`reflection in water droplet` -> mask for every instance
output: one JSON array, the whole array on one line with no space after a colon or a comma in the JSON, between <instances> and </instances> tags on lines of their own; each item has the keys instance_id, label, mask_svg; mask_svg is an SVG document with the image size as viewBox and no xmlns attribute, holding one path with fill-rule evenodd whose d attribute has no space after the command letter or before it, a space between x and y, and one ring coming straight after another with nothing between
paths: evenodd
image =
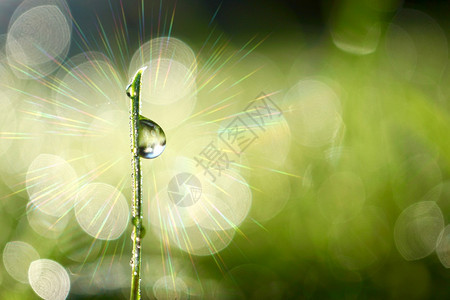
<instances>
[{"instance_id":1,"label":"reflection in water droplet","mask_svg":"<svg viewBox=\"0 0 450 300\"><path fill-rule=\"evenodd\" d=\"M160 126L151 120L148 119L141 116L139 120L138 139L138 151L140 157L148 159L152 159L158 157L164 151L166 143L166 137L164 132Z\"/></svg>"}]
</instances>

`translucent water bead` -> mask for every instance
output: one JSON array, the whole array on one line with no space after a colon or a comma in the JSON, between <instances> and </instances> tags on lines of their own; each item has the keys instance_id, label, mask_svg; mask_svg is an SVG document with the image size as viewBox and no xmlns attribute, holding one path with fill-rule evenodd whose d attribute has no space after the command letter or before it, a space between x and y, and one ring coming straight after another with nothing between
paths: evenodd
<instances>
[{"instance_id":1,"label":"translucent water bead","mask_svg":"<svg viewBox=\"0 0 450 300\"><path fill-rule=\"evenodd\" d=\"M164 151L166 143L166 137L164 132L160 126L153 121L142 116L141 115L139 119L138 136L138 153L140 157L148 159L152 159L158 157Z\"/></svg>"}]
</instances>

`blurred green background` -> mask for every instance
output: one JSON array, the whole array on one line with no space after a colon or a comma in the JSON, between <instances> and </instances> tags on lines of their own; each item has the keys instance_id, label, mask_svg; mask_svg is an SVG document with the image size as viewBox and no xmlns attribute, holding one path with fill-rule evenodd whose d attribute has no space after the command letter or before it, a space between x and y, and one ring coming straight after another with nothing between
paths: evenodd
<instances>
[{"instance_id":1,"label":"blurred green background","mask_svg":"<svg viewBox=\"0 0 450 300\"><path fill-rule=\"evenodd\" d=\"M131 174L129 142L128 109L125 86L138 67L149 66L144 84L143 114L160 124L168 136L166 149L160 158L143 162L146 236L143 241L143 298L156 299L450 299L450 141L450 68L449 63L450 5L448 1L347 0L337 1L276 1L198 0L188 1L50 0L28 1L5 0L0 2L0 175L0 244L3 254L0 269L0 299L58 299L123 299L129 296L131 244L130 236ZM174 205L170 183L180 173L195 174L203 197L197 203ZM246 125L237 128L258 137L237 156L221 139L232 121L238 118ZM195 161L211 141L231 160L219 170L213 169L217 182ZM264 115L265 125L259 128L245 111L254 103L269 103L269 114ZM47 269L35 271L38 258L52 260ZM192 196L192 185L174 193Z\"/></svg>"}]
</instances>

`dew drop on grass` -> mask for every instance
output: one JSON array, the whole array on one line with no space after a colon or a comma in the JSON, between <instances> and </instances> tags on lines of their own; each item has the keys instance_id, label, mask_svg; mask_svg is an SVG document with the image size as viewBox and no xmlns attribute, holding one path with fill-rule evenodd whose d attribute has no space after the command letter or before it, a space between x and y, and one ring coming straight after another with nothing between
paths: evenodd
<instances>
[{"instance_id":1,"label":"dew drop on grass","mask_svg":"<svg viewBox=\"0 0 450 300\"><path fill-rule=\"evenodd\" d=\"M166 137L164 132L160 126L151 120L144 117L140 116L139 122L138 137L138 152L140 157L148 159L152 159L158 157L164 151L166 143Z\"/></svg>"}]
</instances>

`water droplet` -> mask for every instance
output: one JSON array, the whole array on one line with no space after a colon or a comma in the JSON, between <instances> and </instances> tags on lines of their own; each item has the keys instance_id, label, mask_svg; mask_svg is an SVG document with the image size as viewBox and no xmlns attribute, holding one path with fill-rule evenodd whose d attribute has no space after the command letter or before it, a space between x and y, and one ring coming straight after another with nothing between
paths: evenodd
<instances>
[{"instance_id":1,"label":"water droplet","mask_svg":"<svg viewBox=\"0 0 450 300\"><path fill-rule=\"evenodd\" d=\"M166 137L164 132L160 126L151 120L144 117L140 116L139 122L138 137L138 153L140 157L148 159L152 159L158 157L164 151L166 143Z\"/></svg>"},{"instance_id":2,"label":"water droplet","mask_svg":"<svg viewBox=\"0 0 450 300\"><path fill-rule=\"evenodd\" d=\"M134 97L135 93L134 94L134 89L132 85L133 84L129 84L126 89L126 94L129 98Z\"/></svg>"},{"instance_id":3,"label":"water droplet","mask_svg":"<svg viewBox=\"0 0 450 300\"><path fill-rule=\"evenodd\" d=\"M142 73L145 71L146 67L143 67L137 71L132 80L129 84L126 89L126 93L129 98L134 98L138 97L140 93L140 89Z\"/></svg>"}]
</instances>

